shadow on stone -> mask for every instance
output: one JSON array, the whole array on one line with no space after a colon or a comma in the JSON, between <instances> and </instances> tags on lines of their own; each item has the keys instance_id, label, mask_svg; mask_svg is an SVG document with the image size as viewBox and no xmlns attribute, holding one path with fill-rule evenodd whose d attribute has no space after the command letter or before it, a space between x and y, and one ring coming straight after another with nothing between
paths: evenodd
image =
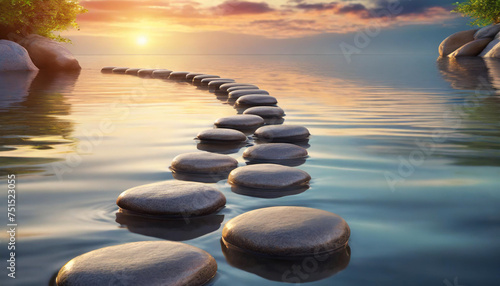
<instances>
[{"instance_id":1,"label":"shadow on stone","mask_svg":"<svg viewBox=\"0 0 500 286\"><path fill-rule=\"evenodd\" d=\"M202 174L188 173L175 171L172 171L172 175L174 179L184 181L188 181L206 183L216 183L222 180L226 180L229 176L229 172L224 173L212 174Z\"/></svg>"},{"instance_id":2,"label":"shadow on stone","mask_svg":"<svg viewBox=\"0 0 500 286\"><path fill-rule=\"evenodd\" d=\"M233 185L231 187L232 192L241 195L253 197L271 199L300 194L308 190L311 187L308 185L304 185L296 187L291 188L277 189L261 189L244 187Z\"/></svg>"},{"instance_id":3,"label":"shadow on stone","mask_svg":"<svg viewBox=\"0 0 500 286\"><path fill-rule=\"evenodd\" d=\"M243 251L232 246L226 246L221 238L220 242L222 251L228 263L232 266L250 273L252 273L268 280L289 283L304 283L316 281L328 278L345 269L349 265L351 254L351 250L349 246L340 250L335 252L290 259L282 259L263 256Z\"/></svg>"},{"instance_id":4,"label":"shadow on stone","mask_svg":"<svg viewBox=\"0 0 500 286\"><path fill-rule=\"evenodd\" d=\"M194 239L215 231L219 229L224 219L224 215L211 215L199 217L192 217L184 219L180 218L177 219L140 215L121 209L116 214L116 222L125 227L131 232L152 237L175 241L184 241Z\"/></svg>"}]
</instances>

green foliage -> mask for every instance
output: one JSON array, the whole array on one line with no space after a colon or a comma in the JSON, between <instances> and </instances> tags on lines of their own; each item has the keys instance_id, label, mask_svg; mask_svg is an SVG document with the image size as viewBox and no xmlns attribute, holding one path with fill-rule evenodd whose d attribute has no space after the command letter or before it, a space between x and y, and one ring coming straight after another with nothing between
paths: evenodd
<instances>
[{"instance_id":1,"label":"green foliage","mask_svg":"<svg viewBox=\"0 0 500 286\"><path fill-rule=\"evenodd\" d=\"M69 40L53 33L56 31L63 31L69 28L79 28L75 20L77 15L88 11L80 5L77 0L0 0L0 37L5 39L28 34L37 34L62 42L69 42Z\"/></svg>"},{"instance_id":2,"label":"green foliage","mask_svg":"<svg viewBox=\"0 0 500 286\"><path fill-rule=\"evenodd\" d=\"M500 0L468 0L463 3L455 3L456 8L451 12L460 13L473 19L470 25L484 26L492 24L496 24L500 23Z\"/></svg>"}]
</instances>

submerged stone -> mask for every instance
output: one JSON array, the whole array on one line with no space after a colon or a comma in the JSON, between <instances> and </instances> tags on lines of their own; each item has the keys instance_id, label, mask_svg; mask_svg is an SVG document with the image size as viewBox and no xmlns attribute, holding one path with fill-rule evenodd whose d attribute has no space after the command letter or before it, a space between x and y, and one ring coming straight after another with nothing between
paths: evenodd
<instances>
[{"instance_id":1,"label":"submerged stone","mask_svg":"<svg viewBox=\"0 0 500 286\"><path fill-rule=\"evenodd\" d=\"M222 234L223 241L226 246L268 256L283 257L291 257L315 255L320 255L346 248L350 234L350 228L344 219L333 213L322 210L304 207L280 206L259 209L248 212L231 219L224 227Z\"/></svg>"},{"instance_id":2,"label":"submerged stone","mask_svg":"<svg viewBox=\"0 0 500 286\"><path fill-rule=\"evenodd\" d=\"M262 144L253 146L246 149L242 156L246 159L253 160L288 160L304 158L308 156L308 151L304 148L293 144L285 143L270 143L266 144Z\"/></svg>"},{"instance_id":3,"label":"submerged stone","mask_svg":"<svg viewBox=\"0 0 500 286\"><path fill-rule=\"evenodd\" d=\"M268 95L252 94L248 94L250 95L245 95L238 98L236 102L237 105L244 106L269 106L274 105L278 102L276 98Z\"/></svg>"},{"instance_id":4,"label":"submerged stone","mask_svg":"<svg viewBox=\"0 0 500 286\"><path fill-rule=\"evenodd\" d=\"M236 186L249 188L273 190L286 189L294 188L307 185L311 179L311 176L306 172L296 168L274 164L257 164L255 165L251 165L240 167L231 171L228 180L229 183Z\"/></svg>"},{"instance_id":5,"label":"submerged stone","mask_svg":"<svg viewBox=\"0 0 500 286\"><path fill-rule=\"evenodd\" d=\"M201 216L210 214L222 208L226 202L226 198L220 191L213 187L205 184L200 183L176 181L166 181L162 182L149 184L132 188L121 193L116 202L119 207L126 210L142 214L178 217L182 217Z\"/></svg>"},{"instance_id":6,"label":"submerged stone","mask_svg":"<svg viewBox=\"0 0 500 286\"><path fill-rule=\"evenodd\" d=\"M263 118L280 118L284 116L285 114L284 110L282 108L275 106L257 106L246 109L243 113L244 114L251 114L259 116Z\"/></svg>"},{"instance_id":7,"label":"submerged stone","mask_svg":"<svg viewBox=\"0 0 500 286\"><path fill-rule=\"evenodd\" d=\"M260 139L271 142L290 142L299 141L307 139L310 135L308 129L302 126L294 125L273 125L269 126L265 126L261 127L255 131L254 136Z\"/></svg>"},{"instance_id":8,"label":"submerged stone","mask_svg":"<svg viewBox=\"0 0 500 286\"><path fill-rule=\"evenodd\" d=\"M199 248L182 243L167 241L141 241L102 248L81 255L71 260L62 267L57 275L56 282L57 286L91 285L203 285L210 281L217 273L217 264L215 260L210 254Z\"/></svg>"},{"instance_id":9,"label":"submerged stone","mask_svg":"<svg viewBox=\"0 0 500 286\"><path fill-rule=\"evenodd\" d=\"M179 155L172 160L171 169L175 172L189 173L202 174L212 174L227 173L236 168L238 164L237 160L227 155L215 154L207 152L195 152L191 153L187 153Z\"/></svg>"},{"instance_id":10,"label":"submerged stone","mask_svg":"<svg viewBox=\"0 0 500 286\"><path fill-rule=\"evenodd\" d=\"M234 115L236 116L231 116L217 119L214 123L216 127L221 128L225 128L241 130L245 130L257 128L265 123L262 117L254 115Z\"/></svg>"},{"instance_id":11,"label":"submerged stone","mask_svg":"<svg viewBox=\"0 0 500 286\"><path fill-rule=\"evenodd\" d=\"M229 98L231 99L235 99L235 100L242 96L252 94L260 94L269 95L269 92L265 91L266 90L254 89L241 89L239 90L231 91L229 94Z\"/></svg>"},{"instance_id":12,"label":"submerged stone","mask_svg":"<svg viewBox=\"0 0 500 286\"><path fill-rule=\"evenodd\" d=\"M219 128L215 128L217 129L211 129L200 132L197 136L197 139L204 141L214 141L235 142L243 142L247 140L247 138L245 134L237 130L231 129Z\"/></svg>"}]
</instances>

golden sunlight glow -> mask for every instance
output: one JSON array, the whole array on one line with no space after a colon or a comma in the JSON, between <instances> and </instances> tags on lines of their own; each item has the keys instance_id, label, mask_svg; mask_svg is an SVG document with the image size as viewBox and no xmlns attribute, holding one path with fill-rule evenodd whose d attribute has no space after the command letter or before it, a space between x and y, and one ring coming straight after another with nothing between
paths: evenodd
<instances>
[{"instance_id":1,"label":"golden sunlight glow","mask_svg":"<svg viewBox=\"0 0 500 286\"><path fill-rule=\"evenodd\" d=\"M138 36L136 40L138 45L141 46L145 46L148 42L148 38L144 36Z\"/></svg>"}]
</instances>

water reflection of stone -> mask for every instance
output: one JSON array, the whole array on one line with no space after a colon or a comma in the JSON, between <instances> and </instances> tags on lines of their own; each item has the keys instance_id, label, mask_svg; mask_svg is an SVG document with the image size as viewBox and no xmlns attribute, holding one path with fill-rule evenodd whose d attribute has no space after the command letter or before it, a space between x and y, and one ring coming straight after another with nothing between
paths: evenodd
<instances>
[{"instance_id":1,"label":"water reflection of stone","mask_svg":"<svg viewBox=\"0 0 500 286\"><path fill-rule=\"evenodd\" d=\"M496 59L485 59L478 57L462 57L460 58L441 58L437 60L437 65L444 79L449 82L454 89L465 90L500 90L500 60Z\"/></svg>"},{"instance_id":2,"label":"water reflection of stone","mask_svg":"<svg viewBox=\"0 0 500 286\"><path fill-rule=\"evenodd\" d=\"M232 192L241 195L260 198L271 199L300 194L308 190L311 187L308 185L290 188L280 189L261 189L244 187L233 185L231 188Z\"/></svg>"},{"instance_id":3,"label":"water reflection of stone","mask_svg":"<svg viewBox=\"0 0 500 286\"><path fill-rule=\"evenodd\" d=\"M131 232L143 235L174 241L184 241L200 237L207 234L215 231L219 229L224 219L224 215L211 215L200 217L195 217L184 220L183 218L175 219L148 217L132 214L122 210L116 213L116 222L126 227Z\"/></svg>"},{"instance_id":4,"label":"water reflection of stone","mask_svg":"<svg viewBox=\"0 0 500 286\"><path fill-rule=\"evenodd\" d=\"M304 283L316 281L328 278L345 269L348 265L350 261L351 253L350 247L331 253L314 255L304 257L289 259L282 259L266 257L241 251L225 245L221 239L221 245L222 251L228 263L232 266L259 276L272 281L292 283Z\"/></svg>"},{"instance_id":5,"label":"water reflection of stone","mask_svg":"<svg viewBox=\"0 0 500 286\"><path fill-rule=\"evenodd\" d=\"M241 150L240 149L248 145L249 144L245 142L239 143L229 143L225 142L209 141L200 141L197 145L197 149L203 151L222 154L232 154L237 153Z\"/></svg>"},{"instance_id":6,"label":"water reflection of stone","mask_svg":"<svg viewBox=\"0 0 500 286\"><path fill-rule=\"evenodd\" d=\"M38 165L54 162L53 158L8 156L7 152L22 147L29 147L40 150L52 149L54 145L68 143L67 139L73 131L72 123L57 117L70 114L70 105L66 103L64 94L72 91L79 76L79 72L41 72L36 73L26 72L0 73L0 128L1 132L0 141L0 151L7 151L2 158L0 166L0 177L9 172L24 173L42 172L43 168Z\"/></svg>"}]
</instances>

